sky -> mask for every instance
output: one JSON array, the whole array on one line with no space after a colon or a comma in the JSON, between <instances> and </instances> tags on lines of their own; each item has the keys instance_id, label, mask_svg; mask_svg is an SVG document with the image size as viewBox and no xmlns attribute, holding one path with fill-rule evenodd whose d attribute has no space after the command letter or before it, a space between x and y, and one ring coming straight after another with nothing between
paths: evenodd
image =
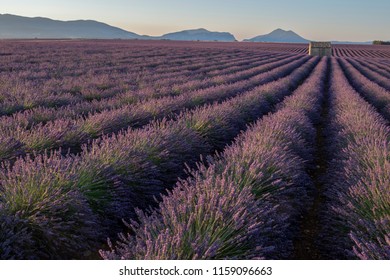
<instances>
[{"instance_id":1,"label":"sky","mask_svg":"<svg viewBox=\"0 0 390 280\"><path fill-rule=\"evenodd\" d=\"M306 39L320 41L331 40L354 41L390 40L390 0L326 0L319 1L311 0L178 0L34 0L0 0L0 14L6 13L31 17L40 16L60 20L91 19L103 22L142 35L160 35L171 32L188 29L205 28L212 31L230 32L239 40L250 38L268 33L277 28L294 31Z\"/></svg>"}]
</instances>

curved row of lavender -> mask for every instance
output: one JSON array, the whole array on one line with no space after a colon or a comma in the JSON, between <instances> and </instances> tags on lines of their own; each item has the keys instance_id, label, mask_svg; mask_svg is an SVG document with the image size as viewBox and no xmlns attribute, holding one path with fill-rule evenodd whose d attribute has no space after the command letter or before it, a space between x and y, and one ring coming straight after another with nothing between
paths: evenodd
<instances>
[{"instance_id":1,"label":"curved row of lavender","mask_svg":"<svg viewBox=\"0 0 390 280\"><path fill-rule=\"evenodd\" d=\"M388 71L384 71L373 64L371 64L365 63L355 59L347 59L347 61L368 79L374 82L380 86L381 87L388 91L390 90L390 70Z\"/></svg>"},{"instance_id":2,"label":"curved row of lavender","mask_svg":"<svg viewBox=\"0 0 390 280\"><path fill-rule=\"evenodd\" d=\"M347 58L345 57L354 58L376 59L378 60L383 59L388 60L390 57L390 50L388 46L372 45L362 45L340 44L332 44L332 56L338 57ZM253 44L243 43L249 46L255 45L258 50L273 52L284 52L289 53L308 54L308 44L297 44L291 43L287 44L279 43L259 43ZM241 47L246 46L242 45Z\"/></svg>"},{"instance_id":3,"label":"curved row of lavender","mask_svg":"<svg viewBox=\"0 0 390 280\"><path fill-rule=\"evenodd\" d=\"M23 138L33 142L30 144L37 146L34 150L49 148L48 144L55 144L55 142L57 146L61 146L60 145L55 137L69 138L76 142L80 139L75 139L76 136L81 137L86 133L82 131L77 131L80 133L74 133L75 129L71 126L75 122L69 122L69 120L65 118L65 119L57 122L51 123L44 127L39 126L34 128L36 129L31 132L27 131L21 127L16 127L12 129L9 128L4 131L9 131L11 134L17 132L15 133L22 134ZM131 110L135 111L135 116L137 117L137 112L142 118L142 113L147 113L147 117L154 117L150 115L155 112L150 112L151 107L155 106L156 101L150 101L152 102L147 102L141 107L134 106L123 108L123 110L118 113L122 113L123 119L126 115L132 114L127 111ZM70 128L71 131L69 137L61 135L63 133L54 133L59 131L56 129L52 129L56 127L60 129L60 132ZM161 102L159 107L156 108L161 107L161 104L165 105L165 109L169 109L171 99L164 99L165 102ZM10 142L11 143L20 143L20 141L16 141L18 137L12 137L12 135L7 137L12 139L12 141L3 141L6 143ZM106 127L110 128L113 124L107 120L105 121ZM191 94L187 94L187 98L184 101L188 100L187 103L191 104L192 99L188 96ZM176 107L180 107L180 105L183 105L183 99L178 99L182 102L177 102ZM206 94L210 94L213 92L208 92L204 90L200 93L204 95ZM92 120L88 123L87 128L91 130L91 124ZM100 119L104 119L105 115L99 113ZM102 127L102 125L99 121L95 125ZM226 86L218 89L222 90L226 88ZM3 133L3 137L6 137L7 133ZM119 114L114 112L113 117ZM35 143L34 140L37 140L41 142ZM126 124L122 124L122 126L126 127ZM18 152L18 149L13 151ZM80 121L84 123L83 119ZM6 151L5 147L2 149ZM29 145L26 146L27 150ZM119 116L117 119L121 119ZM137 118L135 118L135 121L137 121ZM148 112L143 112L146 110ZM93 118L95 116L90 116ZM208 101L206 97L206 101Z\"/></svg>"},{"instance_id":4,"label":"curved row of lavender","mask_svg":"<svg viewBox=\"0 0 390 280\"><path fill-rule=\"evenodd\" d=\"M108 259L237 259L286 258L291 255L293 239L299 217L306 209L310 201L307 194L313 186L311 180L304 167L312 163L312 149L315 143L315 130L313 122L318 116L320 110L327 64L325 57L313 71L311 75L293 94L285 100L276 113L265 117L252 126L219 156L212 158L205 164L200 163L197 170L186 180L180 180L175 188L164 197L158 208L151 213L138 211L138 222L129 223L130 234L121 234L119 242L114 246L110 243L111 251L99 251L103 258Z\"/></svg>"},{"instance_id":5,"label":"curved row of lavender","mask_svg":"<svg viewBox=\"0 0 390 280\"><path fill-rule=\"evenodd\" d=\"M287 75L310 58L303 56L291 56L286 59L265 64L242 73L232 74L233 83L226 83L201 90L190 91L179 95L150 100L132 105L125 105L119 109L107 110L85 117L81 116L74 120L65 118L34 126L30 129L25 129L20 126L3 130L2 139L0 146L0 159L6 159L17 155L34 152L42 152L49 149L63 148L65 151L69 148L79 151L82 144L106 134L119 131L130 126L135 127L144 125L154 119L158 119L180 111L213 102L222 101L246 91L260 84L268 83L281 75Z\"/></svg>"},{"instance_id":6,"label":"curved row of lavender","mask_svg":"<svg viewBox=\"0 0 390 280\"><path fill-rule=\"evenodd\" d=\"M273 55L264 54L261 56L254 56L249 59L245 58L233 64L220 61L219 63L223 69L219 70L215 70L216 66L206 67L202 67L202 76L198 77L196 74L184 76L172 74L165 80L160 77L156 77L154 82L150 81L147 85L135 91L126 91L123 93L117 93L114 97L97 99L82 102L57 108L37 107L7 116L0 117L0 131L23 129L22 130L32 129L37 124L42 124L62 118L67 119L76 119L89 116L92 114L96 114L104 110L109 110L118 109L126 105L135 104L139 102L154 98L160 98L166 96L176 96L184 92L192 91L214 86L225 82L229 82L229 78L237 78L233 74L259 66L264 63L264 59L269 63L273 61ZM275 59L281 59L285 56L275 55ZM182 60L182 63L187 64L188 62Z\"/></svg>"},{"instance_id":7,"label":"curved row of lavender","mask_svg":"<svg viewBox=\"0 0 390 280\"><path fill-rule=\"evenodd\" d=\"M205 196L193 197L176 190L183 201L201 198L211 199L210 205L193 206L201 217L208 217L220 226L225 218L238 226L237 232L226 227L207 235L206 229L215 229L211 223L199 223L200 234L194 242L198 248L182 247L175 238L172 244L184 258L291 258L292 240L299 235L298 225L313 197L311 180L306 173L314 168L313 155L315 144L313 123L320 119L320 104L323 97L327 63L288 52L306 53L304 45L171 42L127 42L116 41L20 42L6 41L0 43L0 112L7 112L0 120L0 134L0 160L11 159L2 162L0 169L0 258L35 259L98 258L97 248L106 248L105 237L115 239L117 233L126 230L121 219L137 220L135 207L145 209L159 205L152 197L167 193L178 179L186 176L185 165L194 170L201 155L211 161L199 164L200 172L193 171L190 179L179 181L179 186L186 190L195 186L198 193L208 190ZM381 93L387 86L390 63L385 54L389 50L379 47L356 47L336 46L354 59L340 59L343 70L333 59L333 93L328 153L331 167L328 172L328 206L322 215L325 231L319 241L326 240L324 255L333 258L356 258L389 259L389 174L389 137L388 124L359 94L373 104L385 117L383 102L388 97ZM105 258L166 258L171 247L156 247L168 238L182 234L188 245L190 240L183 230L193 233L186 223L179 225L175 221L161 220L164 215L158 210L149 216L150 212L139 212L139 223L130 225L139 236L122 236L125 242L101 253ZM265 114L277 110L275 114L265 117L253 138L242 135L232 149L228 148L222 156L212 157L216 149L220 153L246 126ZM266 180L264 188L255 193L250 189L240 189L241 184L251 184L254 177ZM263 155L270 162L260 162L248 171L249 162L235 156L234 151L250 158ZM4 97L18 98L14 113L5 107ZM184 215L190 216L186 209L173 204L170 193L161 204L183 210ZM228 211L209 216L204 211L215 206L225 207ZM166 221L177 226L173 236L168 230L157 233ZM251 178L257 167L265 169L265 173ZM220 197L213 193L212 185L226 195ZM250 213L275 219L259 220ZM80 131L70 124L80 120ZM130 253L129 243L139 246ZM57 97L66 103L51 103ZM309 80L296 90L310 74ZM146 247L144 240L153 240ZM241 170L237 163L245 163ZM70 142L64 140L65 132Z\"/></svg>"},{"instance_id":8,"label":"curved row of lavender","mask_svg":"<svg viewBox=\"0 0 390 280\"><path fill-rule=\"evenodd\" d=\"M27 60L24 64L18 65L18 57L12 56L12 60L9 62L10 66L5 68L2 76L3 88L1 96L3 108L1 113L6 114L38 106L51 107L57 107L77 103L83 100L106 98L110 96L117 90L114 80L109 77L114 74L123 79L127 77L136 82L137 77L136 68L138 71L144 67L147 69L148 63L143 62L143 65L131 64L134 69L116 69L110 66L102 67L106 63L106 60L116 59L121 61L121 57L101 56L86 55L83 57L78 53L76 58L72 58L63 53L58 53L58 58L53 55L47 54L43 57L53 61L52 64L57 63L60 65L53 65L45 63L31 57L22 57L21 60ZM67 59L74 63L64 62L58 59ZM77 63L73 62L78 58L83 63ZM125 86L134 87L131 81ZM96 62L92 63L87 60L87 58ZM40 66L38 68L34 67L35 63Z\"/></svg>"},{"instance_id":9,"label":"curved row of lavender","mask_svg":"<svg viewBox=\"0 0 390 280\"><path fill-rule=\"evenodd\" d=\"M1 78L2 84L0 99L2 107L0 113L4 115L32 109L47 109L51 107L58 109L68 106L86 106L93 101L97 106L108 99L113 103L117 96L124 96L117 101L124 101L128 99L133 102L146 99L155 96L163 96L169 94L177 81L181 80L180 86L190 81L198 80L201 86L206 86L199 81L210 75L214 76L254 67L253 63L257 63L260 57L267 59L272 58L264 54L252 57L239 55L239 60L235 64L227 53L224 57L217 56L218 60L211 60L208 56L200 58L198 63L191 58L171 57L167 55L157 58L159 63L155 63L152 68L148 63L152 58L135 65L132 63L122 69L113 69L109 66L102 68L101 73L89 70L96 65L86 65L80 66L68 74L60 77L52 76L50 69L42 68L47 72L43 78L34 77L35 72L41 69L20 69L16 72L13 68L4 70ZM66 98L65 102L50 103L46 102L48 98ZM92 60L97 59L96 63L104 63L107 58L85 56ZM121 57L114 57L113 59L123 62ZM234 68L237 64L242 66L238 69ZM20 74L24 70L26 78ZM9 64L14 64L15 57ZM71 64L65 66L71 69ZM160 73L162 67L165 71ZM39 63L40 67L45 63ZM119 104L116 102L111 106ZM242 64L246 61L247 65ZM61 69L61 65L57 66Z\"/></svg>"},{"instance_id":10,"label":"curved row of lavender","mask_svg":"<svg viewBox=\"0 0 390 280\"><path fill-rule=\"evenodd\" d=\"M328 147L329 154L334 158L330 163L327 178L327 192L328 202L323 221L326 229L323 233L328 249L326 253L330 258L345 259L357 258L366 259L390 259L390 213L389 209L390 201L389 183L390 179L390 131L385 120L377 113L373 107L363 100L351 86L336 60L332 59L332 65L333 69L331 78L330 99L331 108L328 128L331 140Z\"/></svg>"},{"instance_id":11,"label":"curved row of lavender","mask_svg":"<svg viewBox=\"0 0 390 280\"><path fill-rule=\"evenodd\" d=\"M295 67L288 65L278 72L267 71L269 83L252 89L224 102L206 106L182 113L170 121L154 122L142 129L126 131L110 137L104 137L85 147L80 157L71 155L65 157L57 153L16 160L12 167L0 169L1 199L0 208L2 224L6 230L0 233L2 258L83 258L90 257L92 252L112 230L118 231L117 225L122 223L121 218L129 218L135 207L146 207L153 202L153 198L176 181L177 176L184 175L184 163L192 165L199 159L199 155L212 153L214 149L221 149L244 128L246 123L254 120L270 110L271 105L277 103L307 77L318 62L315 58L298 58ZM14 237L11 232L19 232ZM283 78L273 82L279 76ZM297 66L298 68L288 75Z\"/></svg>"},{"instance_id":12,"label":"curved row of lavender","mask_svg":"<svg viewBox=\"0 0 390 280\"><path fill-rule=\"evenodd\" d=\"M369 45L342 45L336 44L332 46L333 52L333 56L340 57L362 58L389 59L390 57L390 51L388 47L389 46Z\"/></svg>"},{"instance_id":13,"label":"curved row of lavender","mask_svg":"<svg viewBox=\"0 0 390 280\"><path fill-rule=\"evenodd\" d=\"M378 59L376 60L383 59L388 60L390 57L390 50L388 46L372 45L363 45L341 44L332 44L332 56L346 58L346 57L353 58ZM253 44L243 43L249 46L255 45L258 50L273 52L284 52L289 53L308 54L308 44L295 44L291 43L287 44L279 43L259 43Z\"/></svg>"},{"instance_id":14,"label":"curved row of lavender","mask_svg":"<svg viewBox=\"0 0 390 280\"><path fill-rule=\"evenodd\" d=\"M1 65L0 80L2 85L0 93L1 114L7 114L39 106L56 108L70 104L97 99L107 98L121 91L138 89L148 85L153 85L156 80L169 78L176 75L186 76L203 75L203 67L208 64L216 65L224 61L228 62L232 58L240 57L249 59L250 54L243 52L238 52L203 51L194 49L193 54L189 54L187 50L181 49L144 48L140 49L133 45L125 44L114 47L100 44L96 46L87 43L79 48L74 48L73 44L66 42L62 45L51 48L48 43L43 44L43 50L32 44L30 51L23 50L18 52L19 43L15 43L15 48L8 56L5 52L1 57L5 64ZM70 48L66 48L68 43Z\"/></svg>"},{"instance_id":15,"label":"curved row of lavender","mask_svg":"<svg viewBox=\"0 0 390 280\"><path fill-rule=\"evenodd\" d=\"M155 138L160 139L161 135L160 128L168 129L174 140L180 134L177 130L184 132L191 128L211 147L211 151L218 149L222 149L239 131L245 127L245 124L255 119L259 116L269 111L271 106L277 103L285 96L289 94L294 87L308 75L317 62L317 59L312 59L287 76L281 73L279 79L275 77L275 81L257 87L243 94L224 102L197 108L192 111L187 111L182 113L175 117L171 121L155 122L145 128L141 131L147 131L152 135L157 134L153 137L149 137L150 145L150 149L145 147L145 153L155 152L158 145L152 142ZM99 158L99 162L107 162L107 156L112 162L114 157L118 158L125 157L124 162L132 160L121 150L125 149L130 155L132 150L139 149L139 147L131 148L132 143L127 143L128 139L133 138L134 130L129 130L116 136L104 138L93 142L90 148L86 147L82 155L85 158ZM175 161L180 162L179 166L188 163L193 162L193 160L184 160L187 157L191 158L203 153L197 152L196 145L190 145L191 141L187 140L187 143L182 143L188 147L178 148L182 145L172 143L171 148L165 148L170 154L178 157ZM168 170L161 170L160 174L174 174L173 180L168 184L173 184L180 170L176 167ZM170 161L168 155L165 159L162 155L158 162L159 164L166 162L167 165L172 164L173 160ZM158 188L150 186L153 195ZM139 199L133 203L143 203ZM144 174L146 180L150 174ZM188 138L181 135L182 140ZM117 150L116 154L112 154L113 150ZM133 170L132 175L137 173ZM191 136L195 139L199 139L197 137ZM152 160L156 161L155 156ZM143 141L143 138L137 141ZM124 214L130 214L125 211ZM125 209L124 205L121 209ZM145 172L141 170L138 172Z\"/></svg>"},{"instance_id":16,"label":"curved row of lavender","mask_svg":"<svg viewBox=\"0 0 390 280\"><path fill-rule=\"evenodd\" d=\"M390 119L390 92L369 79L362 74L355 68L350 64L348 64L346 60L342 59L337 59L340 65L345 73L348 80L355 89L369 102L389 121Z\"/></svg>"},{"instance_id":17,"label":"curved row of lavender","mask_svg":"<svg viewBox=\"0 0 390 280\"><path fill-rule=\"evenodd\" d=\"M381 75L386 78L390 79L390 67L387 67L382 64L378 63L377 61L364 59L355 59L355 61L356 61L365 67Z\"/></svg>"},{"instance_id":18,"label":"curved row of lavender","mask_svg":"<svg viewBox=\"0 0 390 280\"><path fill-rule=\"evenodd\" d=\"M379 65L383 67L388 68L390 67L390 61L385 59L381 59L383 60L376 61Z\"/></svg>"},{"instance_id":19,"label":"curved row of lavender","mask_svg":"<svg viewBox=\"0 0 390 280\"><path fill-rule=\"evenodd\" d=\"M130 91L123 89L112 97L102 98L96 98L92 100L80 102L58 108L38 107L13 114L9 116L0 117L0 127L11 129L19 125L23 128L29 129L34 125L51 121L61 118L69 118L74 119L78 117L100 112L100 111L110 109L116 109L128 105L154 98L158 98L170 95L178 95L184 92L209 87L220 84L222 82L228 82L226 76L261 65L263 60L267 60L267 62L272 62L273 58L280 59L286 56L278 55L270 55L264 54L261 56L255 56L248 58L242 58L235 62L218 61L218 66L202 67L202 72L200 76L196 74L194 69L191 74L184 74L176 75L172 72L168 78L152 75L146 77L153 76L154 79L145 82L143 77L141 82L146 84L136 90ZM186 65L190 62L182 61Z\"/></svg>"}]
</instances>

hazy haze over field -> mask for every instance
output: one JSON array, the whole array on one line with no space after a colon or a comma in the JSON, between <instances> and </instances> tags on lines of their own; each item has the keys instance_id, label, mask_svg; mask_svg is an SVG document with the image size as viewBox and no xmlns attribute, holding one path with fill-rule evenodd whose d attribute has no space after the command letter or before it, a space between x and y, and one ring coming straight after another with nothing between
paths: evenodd
<instances>
[{"instance_id":1,"label":"hazy haze over field","mask_svg":"<svg viewBox=\"0 0 390 280\"><path fill-rule=\"evenodd\" d=\"M380 0L364 1L360 0L326 1L315 1L301 0L293 1L283 0L269 1L247 0L203 0L193 1L171 0L164 1L156 0L114 0L110 1L96 0L77 1L73 0L48 0L26 1L2 0L0 13L7 13L28 16L39 16L62 20L79 19L91 19L104 22L139 34L160 35L178 30L204 28L211 30L231 32L240 40L268 33L277 28L297 31L301 36L315 40L347 40L351 41L390 40L390 34L388 28L390 21L388 14L390 4L389 0Z\"/></svg>"}]
</instances>

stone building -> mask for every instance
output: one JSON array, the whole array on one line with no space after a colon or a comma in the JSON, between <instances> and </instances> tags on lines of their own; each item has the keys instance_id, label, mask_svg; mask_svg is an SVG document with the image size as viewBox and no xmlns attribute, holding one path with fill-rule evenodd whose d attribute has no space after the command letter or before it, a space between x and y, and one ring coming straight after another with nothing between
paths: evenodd
<instances>
[{"instance_id":1,"label":"stone building","mask_svg":"<svg viewBox=\"0 0 390 280\"><path fill-rule=\"evenodd\" d=\"M310 42L309 45L309 55L316 56L332 56L332 47L331 42Z\"/></svg>"}]
</instances>

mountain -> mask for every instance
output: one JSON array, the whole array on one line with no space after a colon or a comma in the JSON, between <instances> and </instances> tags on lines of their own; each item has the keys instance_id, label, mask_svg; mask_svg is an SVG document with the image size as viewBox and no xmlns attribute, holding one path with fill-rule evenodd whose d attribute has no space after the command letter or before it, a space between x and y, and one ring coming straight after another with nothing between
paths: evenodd
<instances>
[{"instance_id":1,"label":"mountain","mask_svg":"<svg viewBox=\"0 0 390 280\"><path fill-rule=\"evenodd\" d=\"M145 38L145 36L141 36L135 33L131 32L99 22L91 20L60 21L47 18L39 17L34 18L18 16L7 14L0 14L0 38L6 38L10 39L23 38L27 39L36 38L50 39L51 38L74 38L97 39L136 39Z\"/></svg>"},{"instance_id":2,"label":"mountain","mask_svg":"<svg viewBox=\"0 0 390 280\"><path fill-rule=\"evenodd\" d=\"M63 21L40 17L26 17L7 14L0 14L0 39L32 39L36 38L47 39L63 38L64 39L72 38L83 39L136 39L169 40L196 41L211 41L232 42L237 40L231 33L225 32L215 32L209 31L203 28L170 33L160 36L154 36L140 35L100 22L92 20L83 20ZM307 43L310 42L292 31L286 31L281 29L277 29L268 34L255 37L243 41L256 42L300 43ZM332 41L333 44L370 44L373 42L352 42Z\"/></svg>"},{"instance_id":3,"label":"mountain","mask_svg":"<svg viewBox=\"0 0 390 280\"><path fill-rule=\"evenodd\" d=\"M7 14L0 14L0 38L13 39L32 39L36 38L47 39L61 38L104 39L150 39L159 40L163 39L167 40L202 41L235 41L235 37L231 34L226 32L212 32L205 29L186 30L153 37L149 36L142 36L101 22L90 20L85 20L63 21L40 17L26 17Z\"/></svg>"},{"instance_id":4,"label":"mountain","mask_svg":"<svg viewBox=\"0 0 390 280\"><path fill-rule=\"evenodd\" d=\"M266 35L261 35L253 38L244 40L244 41L251 42L265 42L284 43L308 43L309 41L310 40L305 39L297 34L291 30L287 31L281 29L277 29Z\"/></svg>"},{"instance_id":5,"label":"mountain","mask_svg":"<svg viewBox=\"0 0 390 280\"><path fill-rule=\"evenodd\" d=\"M236 40L234 36L230 33L226 32L215 32L209 31L203 28L199 28L201 29L187 30L171 33L166 34L160 37L161 39L170 40L193 41L215 41L232 42Z\"/></svg>"}]
</instances>

